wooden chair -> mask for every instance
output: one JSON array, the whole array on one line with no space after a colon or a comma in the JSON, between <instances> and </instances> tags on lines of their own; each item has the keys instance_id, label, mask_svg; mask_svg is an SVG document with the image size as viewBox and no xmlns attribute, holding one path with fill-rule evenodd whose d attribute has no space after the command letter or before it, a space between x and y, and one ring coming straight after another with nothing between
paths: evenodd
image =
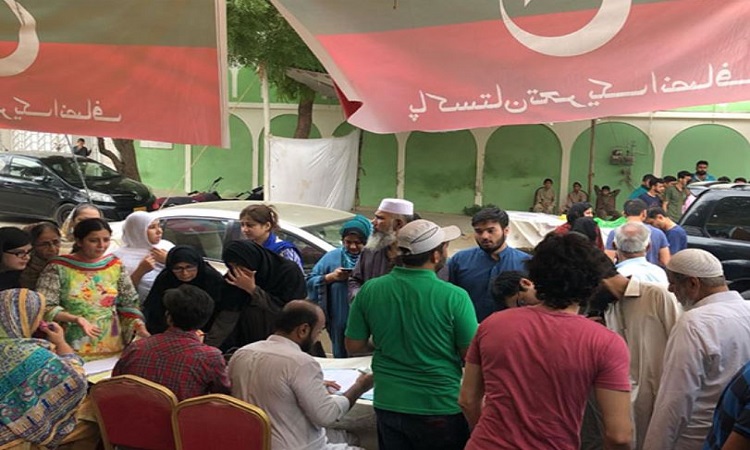
<instances>
[{"instance_id":1,"label":"wooden chair","mask_svg":"<svg viewBox=\"0 0 750 450\"><path fill-rule=\"evenodd\" d=\"M177 404L177 398L168 388L136 376L122 375L98 382L91 388L90 392L105 449L114 450L115 446L147 450L176 450L171 415Z\"/></svg>"},{"instance_id":2,"label":"wooden chair","mask_svg":"<svg viewBox=\"0 0 750 450\"><path fill-rule=\"evenodd\" d=\"M230 449L235 450L271 450L271 427L269 419L265 412L259 408L229 396L221 394L211 394L185 400L179 403L175 409L172 418L175 440L178 450Z\"/></svg>"}]
</instances>

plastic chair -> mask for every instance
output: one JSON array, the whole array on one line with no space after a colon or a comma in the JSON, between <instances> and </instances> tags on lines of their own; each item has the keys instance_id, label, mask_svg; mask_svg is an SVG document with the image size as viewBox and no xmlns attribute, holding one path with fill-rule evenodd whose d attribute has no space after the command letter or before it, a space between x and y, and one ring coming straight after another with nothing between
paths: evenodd
<instances>
[{"instance_id":1,"label":"plastic chair","mask_svg":"<svg viewBox=\"0 0 750 450\"><path fill-rule=\"evenodd\" d=\"M262 409L226 395L220 394L211 394L186 400L179 403L175 409L172 418L177 448L183 450L229 449L236 450L270 450L271 440L271 425L268 417Z\"/></svg>"},{"instance_id":2,"label":"plastic chair","mask_svg":"<svg viewBox=\"0 0 750 450\"><path fill-rule=\"evenodd\" d=\"M105 449L114 450L115 446L147 450L176 450L171 415L177 404L177 398L168 388L136 376L122 375L98 382L91 388L90 392Z\"/></svg>"}]
</instances>

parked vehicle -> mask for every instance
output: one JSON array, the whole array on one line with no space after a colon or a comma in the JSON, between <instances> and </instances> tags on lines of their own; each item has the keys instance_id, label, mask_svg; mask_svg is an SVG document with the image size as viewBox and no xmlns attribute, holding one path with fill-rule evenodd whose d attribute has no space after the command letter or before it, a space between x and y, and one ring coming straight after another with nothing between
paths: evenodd
<instances>
[{"instance_id":1,"label":"parked vehicle","mask_svg":"<svg viewBox=\"0 0 750 450\"><path fill-rule=\"evenodd\" d=\"M688 236L688 247L706 249L722 261L726 277L732 283L732 287L743 292L750 291L750 185L744 184L706 182L688 184L689 191L697 197L680 220L680 225L685 229Z\"/></svg>"},{"instance_id":2,"label":"parked vehicle","mask_svg":"<svg viewBox=\"0 0 750 450\"><path fill-rule=\"evenodd\" d=\"M78 203L89 202L98 206L108 220L121 220L135 210L148 210L155 198L147 185L125 177L112 169L91 159L62 153L48 152L2 152L0 156L0 214L55 220L60 225ZM88 193L84 188L83 177Z\"/></svg>"},{"instance_id":3,"label":"parked vehicle","mask_svg":"<svg viewBox=\"0 0 750 450\"><path fill-rule=\"evenodd\" d=\"M222 272L227 271L221 262L222 251L227 242L245 238L241 231L239 217L241 210L250 205L264 203L258 201L229 200L179 205L153 212L154 216L161 219L163 238L179 245L189 245L195 248L210 262ZM341 245L340 227L355 215L351 213L323 207L283 202L271 202L279 214L281 231L276 232L278 236L295 244L301 253L305 272L309 273L320 258L329 251ZM113 226L113 237L117 240L121 234L121 224L116 222Z\"/></svg>"},{"instance_id":4,"label":"parked vehicle","mask_svg":"<svg viewBox=\"0 0 750 450\"><path fill-rule=\"evenodd\" d=\"M160 197L155 200L152 209L156 210L158 209L188 204L204 202L210 202L222 200L231 200L229 198L223 199L218 192L217 187L224 177L217 177L205 191L192 191L186 196L178 196ZM236 195L232 200L263 200L263 186L261 185L251 190L242 192Z\"/></svg>"}]
</instances>

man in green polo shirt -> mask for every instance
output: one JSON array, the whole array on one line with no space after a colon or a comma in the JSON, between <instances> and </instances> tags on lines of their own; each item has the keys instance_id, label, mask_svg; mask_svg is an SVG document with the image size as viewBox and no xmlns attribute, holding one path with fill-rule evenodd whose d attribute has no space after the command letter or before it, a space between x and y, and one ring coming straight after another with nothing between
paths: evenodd
<instances>
[{"instance_id":1,"label":"man in green polo shirt","mask_svg":"<svg viewBox=\"0 0 750 450\"><path fill-rule=\"evenodd\" d=\"M463 289L438 279L436 272L444 265L447 258L447 243L461 235L456 226L442 228L427 220L417 220L407 224L398 232L397 241L401 253L400 262L389 274L370 280L364 284L351 305L346 332L346 347L349 355L373 353L372 367L375 381L374 403L377 419L379 445L381 449L396 450L407 449L462 450L469 436L468 425L457 402L462 374L462 360L477 329L476 314L469 296Z\"/></svg>"}]
</instances>

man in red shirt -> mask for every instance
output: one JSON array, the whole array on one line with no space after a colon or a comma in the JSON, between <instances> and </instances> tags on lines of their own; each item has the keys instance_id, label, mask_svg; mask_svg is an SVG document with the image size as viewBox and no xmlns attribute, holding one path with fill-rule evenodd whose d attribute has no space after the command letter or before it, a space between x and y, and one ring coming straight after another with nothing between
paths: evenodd
<instances>
[{"instance_id":1,"label":"man in red shirt","mask_svg":"<svg viewBox=\"0 0 750 450\"><path fill-rule=\"evenodd\" d=\"M225 361L220 351L216 348L203 344L201 328L210 318L214 308L214 303L211 297L200 288L188 284L184 284L177 288L167 290L163 297L168 328L165 332L131 343L123 352L113 371L113 376L128 374L138 376L162 385L172 390L180 401L185 399L212 393L230 394L230 383Z\"/></svg>"},{"instance_id":2,"label":"man in red shirt","mask_svg":"<svg viewBox=\"0 0 750 450\"><path fill-rule=\"evenodd\" d=\"M534 256L528 264L529 277L535 284L540 305L506 310L494 314L482 322L468 351L459 402L473 431L465 450L504 449L537 449L550 448L576 450L579 446L579 432L588 394L593 388L603 416L605 449L629 449L633 437L630 407L629 355L627 346L620 336L601 325L578 314L580 308L592 294L601 281L605 268L600 251L591 245L587 238L576 233L563 235L550 234L536 247Z\"/></svg>"}]
</instances>

